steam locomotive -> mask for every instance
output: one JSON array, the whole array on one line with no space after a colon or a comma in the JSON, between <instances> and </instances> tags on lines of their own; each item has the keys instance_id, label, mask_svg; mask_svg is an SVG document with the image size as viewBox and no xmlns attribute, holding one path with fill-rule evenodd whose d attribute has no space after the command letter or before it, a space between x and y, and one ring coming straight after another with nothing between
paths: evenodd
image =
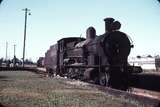
<instances>
[{"instance_id":1,"label":"steam locomotive","mask_svg":"<svg viewBox=\"0 0 160 107\"><path fill-rule=\"evenodd\" d=\"M141 67L137 66L133 66L129 65L128 61L128 57L132 47L133 49L133 45L128 35L118 30L121 28L121 23L112 18L106 18L105 20L104 18L105 24L105 33L99 36L96 35L96 31L93 27L89 27L86 32L86 38L77 37L73 37L63 38L58 41L57 44L51 46L49 50L45 53L44 64L45 67L49 75L56 75L65 76L69 78L79 79L80 80L93 82L100 85L107 86L118 89L125 90L129 88L131 82L132 74L138 73L142 72L142 71Z\"/></svg>"}]
</instances>

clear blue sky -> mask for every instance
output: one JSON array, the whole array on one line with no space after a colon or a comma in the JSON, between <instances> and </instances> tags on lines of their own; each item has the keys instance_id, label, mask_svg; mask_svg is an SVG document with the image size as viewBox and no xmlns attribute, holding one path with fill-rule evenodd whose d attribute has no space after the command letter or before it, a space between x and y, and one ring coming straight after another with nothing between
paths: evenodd
<instances>
[{"instance_id":1,"label":"clear blue sky","mask_svg":"<svg viewBox=\"0 0 160 107\"><path fill-rule=\"evenodd\" d=\"M13 45L16 44L16 55L18 58L22 58L23 44L24 19L24 11L21 10L26 7L31 9L31 16L28 16L27 30L26 49L26 58L36 61L40 56L44 56L45 52L49 49L49 46L55 44L57 40L58 40L64 37L75 36L80 37L81 33L84 38L86 29L90 26L94 26L97 31L97 35L104 34L104 24L103 19L107 17L112 17L121 22L122 26L121 30L127 33L132 39L135 46L132 51L130 56L143 55L148 54L155 55L160 54L160 3L156 0L3 0L3 1L0 7L0 57L5 57L5 45L8 41L8 57L11 58L13 57Z\"/></svg>"}]
</instances>

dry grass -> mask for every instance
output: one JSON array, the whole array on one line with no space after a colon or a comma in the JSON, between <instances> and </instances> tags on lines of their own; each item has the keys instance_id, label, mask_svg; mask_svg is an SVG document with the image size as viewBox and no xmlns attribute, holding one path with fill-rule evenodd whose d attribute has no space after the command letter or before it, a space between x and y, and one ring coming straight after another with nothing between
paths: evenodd
<instances>
[{"instance_id":1,"label":"dry grass","mask_svg":"<svg viewBox=\"0 0 160 107\"><path fill-rule=\"evenodd\" d=\"M66 79L50 78L42 78L38 75L25 71L16 71L12 72L0 72L0 103L6 107L147 107L147 105L141 105L136 101L129 101L128 99L124 99L123 97L118 98L110 95L106 95L106 94L93 88L82 85L69 84Z\"/></svg>"}]
</instances>

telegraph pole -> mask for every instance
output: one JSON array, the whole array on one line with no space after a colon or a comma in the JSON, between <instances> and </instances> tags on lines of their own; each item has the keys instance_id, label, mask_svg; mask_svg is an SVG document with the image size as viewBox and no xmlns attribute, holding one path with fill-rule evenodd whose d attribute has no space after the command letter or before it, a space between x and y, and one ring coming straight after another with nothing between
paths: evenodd
<instances>
[{"instance_id":1,"label":"telegraph pole","mask_svg":"<svg viewBox=\"0 0 160 107\"><path fill-rule=\"evenodd\" d=\"M8 58L8 42L6 42L6 61Z\"/></svg>"},{"instance_id":2,"label":"telegraph pole","mask_svg":"<svg viewBox=\"0 0 160 107\"><path fill-rule=\"evenodd\" d=\"M16 49L16 45L14 43L14 56L12 62L13 60L13 67L16 67L16 53L15 55Z\"/></svg>"},{"instance_id":3,"label":"telegraph pole","mask_svg":"<svg viewBox=\"0 0 160 107\"><path fill-rule=\"evenodd\" d=\"M27 22L27 15L30 15L30 12L29 14L27 13L31 10L27 8L21 10L25 11L25 19L24 32L24 40L23 44L24 42L23 47L23 67L24 67L25 53L25 47L26 43L25 45L26 40L26 36Z\"/></svg>"},{"instance_id":4,"label":"telegraph pole","mask_svg":"<svg viewBox=\"0 0 160 107\"><path fill-rule=\"evenodd\" d=\"M14 43L14 58L16 55L16 45Z\"/></svg>"}]
</instances>

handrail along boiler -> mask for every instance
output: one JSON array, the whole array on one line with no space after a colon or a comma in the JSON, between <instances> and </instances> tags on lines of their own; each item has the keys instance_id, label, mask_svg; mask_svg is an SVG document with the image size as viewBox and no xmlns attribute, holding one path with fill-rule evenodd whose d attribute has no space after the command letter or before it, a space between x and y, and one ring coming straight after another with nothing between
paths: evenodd
<instances>
[{"instance_id":1,"label":"handrail along boiler","mask_svg":"<svg viewBox=\"0 0 160 107\"><path fill-rule=\"evenodd\" d=\"M112 18L106 18L105 20L104 18L105 24L105 33L99 36L96 35L96 31L93 27L89 27L86 32L86 39L79 37L72 37L64 38L60 40L54 45L49 48L51 49L47 51L45 55L45 59L44 64L49 74L54 74L63 76L67 76L68 78L81 79L79 80L90 81L95 82L95 83L115 88L124 90L128 89L129 86L131 82L131 78L133 73L138 73L142 72L142 71L141 67L136 66L132 66L128 64L128 57L133 46L130 39L129 38L124 32L119 31L121 25L119 21L116 21Z\"/></svg>"}]
</instances>

